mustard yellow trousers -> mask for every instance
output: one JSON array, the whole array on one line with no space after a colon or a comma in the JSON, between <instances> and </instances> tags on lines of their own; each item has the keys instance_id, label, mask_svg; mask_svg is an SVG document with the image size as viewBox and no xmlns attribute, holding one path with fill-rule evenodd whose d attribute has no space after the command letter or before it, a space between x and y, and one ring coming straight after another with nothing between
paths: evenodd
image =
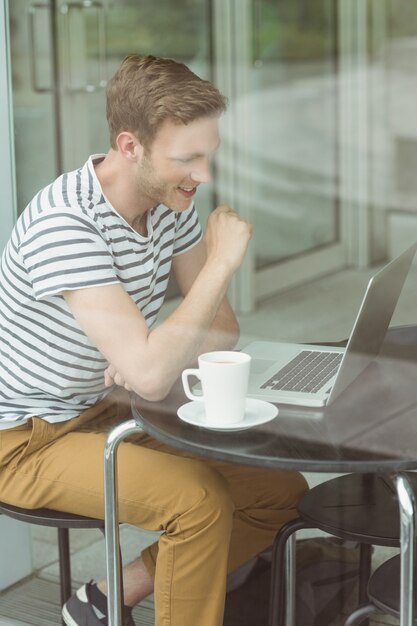
<instances>
[{"instance_id":1,"label":"mustard yellow trousers","mask_svg":"<svg viewBox=\"0 0 417 626\"><path fill-rule=\"evenodd\" d=\"M296 516L296 504L308 486L300 473L254 468L197 458L169 447L142 433L121 443L118 449L118 489L120 521L153 531L164 531L158 542L141 553L144 563L154 580L156 626L221 626L224 607L226 575L271 544L278 529L286 522ZM27 508L45 507L100 518L104 517L103 472L103 450L108 430L118 422L131 417L128 395L121 389L68 422L50 424L36 416L23 426L0 431L0 501Z\"/></svg>"}]
</instances>

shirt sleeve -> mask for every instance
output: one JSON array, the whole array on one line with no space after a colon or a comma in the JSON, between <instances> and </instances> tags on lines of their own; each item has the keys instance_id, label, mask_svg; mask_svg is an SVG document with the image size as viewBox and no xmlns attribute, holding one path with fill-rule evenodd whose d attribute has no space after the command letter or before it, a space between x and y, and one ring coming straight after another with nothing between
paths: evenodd
<instances>
[{"instance_id":1,"label":"shirt sleeve","mask_svg":"<svg viewBox=\"0 0 417 626\"><path fill-rule=\"evenodd\" d=\"M201 225L194 204L192 204L188 209L178 214L176 224L175 242L174 243L173 256L181 254L187 251L196 245L201 240L203 235Z\"/></svg>"},{"instance_id":2,"label":"shirt sleeve","mask_svg":"<svg viewBox=\"0 0 417 626\"><path fill-rule=\"evenodd\" d=\"M112 256L106 242L94 221L80 211L55 208L43 212L30 225L20 245L20 251L36 300L64 291L119 283L113 264Z\"/></svg>"}]
</instances>

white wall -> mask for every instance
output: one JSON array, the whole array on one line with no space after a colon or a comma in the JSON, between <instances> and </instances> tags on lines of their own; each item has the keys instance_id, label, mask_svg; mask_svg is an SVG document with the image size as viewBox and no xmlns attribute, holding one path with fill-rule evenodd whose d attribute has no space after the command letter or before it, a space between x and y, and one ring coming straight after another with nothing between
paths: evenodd
<instances>
[{"instance_id":1,"label":"white wall","mask_svg":"<svg viewBox=\"0 0 417 626\"><path fill-rule=\"evenodd\" d=\"M0 591L6 588L27 576L31 574L33 568L32 563L31 536L30 529L30 525L4 516L0 516Z\"/></svg>"}]
</instances>

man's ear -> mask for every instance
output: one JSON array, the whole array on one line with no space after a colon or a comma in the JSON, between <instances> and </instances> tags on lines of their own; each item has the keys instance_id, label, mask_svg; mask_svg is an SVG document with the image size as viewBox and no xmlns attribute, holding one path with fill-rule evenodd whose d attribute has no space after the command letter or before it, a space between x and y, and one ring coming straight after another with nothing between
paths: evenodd
<instances>
[{"instance_id":1,"label":"man's ear","mask_svg":"<svg viewBox=\"0 0 417 626\"><path fill-rule=\"evenodd\" d=\"M116 139L117 147L120 154L127 159L132 162L139 162L142 158L144 151L143 147L137 138L133 133L126 131L119 133Z\"/></svg>"}]
</instances>

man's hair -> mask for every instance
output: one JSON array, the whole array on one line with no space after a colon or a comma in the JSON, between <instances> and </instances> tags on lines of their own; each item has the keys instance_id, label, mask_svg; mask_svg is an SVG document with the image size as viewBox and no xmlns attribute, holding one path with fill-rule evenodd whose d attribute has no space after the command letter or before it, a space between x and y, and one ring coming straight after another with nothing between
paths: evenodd
<instances>
[{"instance_id":1,"label":"man's hair","mask_svg":"<svg viewBox=\"0 0 417 626\"><path fill-rule=\"evenodd\" d=\"M226 99L213 84L198 77L186 66L171 59L159 58L148 56L129 55L124 60L108 84L107 91L107 118L110 134L111 148L116 149L116 138L121 131L128 131L134 133L144 147L149 148L159 129L166 120L179 124L186 124L202 117L218 116L226 110Z\"/></svg>"}]
</instances>

